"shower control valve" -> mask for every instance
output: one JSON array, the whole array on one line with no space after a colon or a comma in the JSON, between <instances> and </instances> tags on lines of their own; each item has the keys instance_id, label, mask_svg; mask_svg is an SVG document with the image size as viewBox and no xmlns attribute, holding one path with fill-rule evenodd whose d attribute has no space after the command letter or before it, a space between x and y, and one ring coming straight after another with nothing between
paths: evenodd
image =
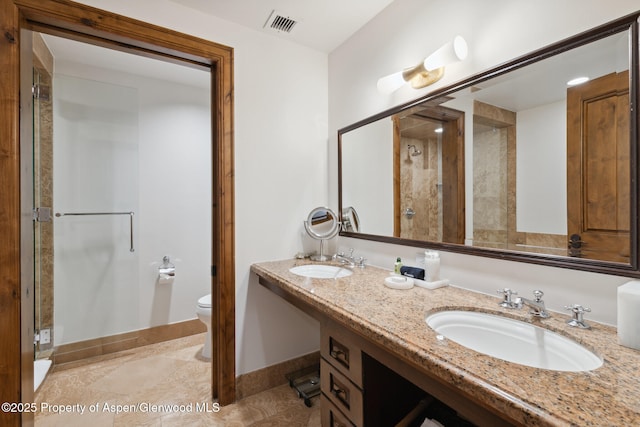
<instances>
[{"instance_id":1,"label":"shower control valve","mask_svg":"<svg viewBox=\"0 0 640 427\"><path fill-rule=\"evenodd\" d=\"M408 207L404 210L404 214L406 218L411 219L415 216L416 213L414 209L410 207Z\"/></svg>"}]
</instances>

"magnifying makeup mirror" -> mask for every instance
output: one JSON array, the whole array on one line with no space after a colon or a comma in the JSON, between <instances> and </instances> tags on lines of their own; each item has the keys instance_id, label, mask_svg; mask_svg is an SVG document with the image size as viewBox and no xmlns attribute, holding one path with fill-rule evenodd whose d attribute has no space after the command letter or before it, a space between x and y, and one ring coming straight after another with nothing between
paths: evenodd
<instances>
[{"instance_id":1,"label":"magnifying makeup mirror","mask_svg":"<svg viewBox=\"0 0 640 427\"><path fill-rule=\"evenodd\" d=\"M360 221L358 215L356 211L353 207L349 206L349 207L342 209L342 230L349 232L360 232Z\"/></svg>"},{"instance_id":2,"label":"magnifying makeup mirror","mask_svg":"<svg viewBox=\"0 0 640 427\"><path fill-rule=\"evenodd\" d=\"M310 236L315 239L320 241L320 251L319 255L314 255L310 258L315 261L329 261L331 258L323 254L323 249L324 241L336 236L340 228L338 218L334 212L330 208L324 207L317 207L310 212L304 224L305 229Z\"/></svg>"}]
</instances>

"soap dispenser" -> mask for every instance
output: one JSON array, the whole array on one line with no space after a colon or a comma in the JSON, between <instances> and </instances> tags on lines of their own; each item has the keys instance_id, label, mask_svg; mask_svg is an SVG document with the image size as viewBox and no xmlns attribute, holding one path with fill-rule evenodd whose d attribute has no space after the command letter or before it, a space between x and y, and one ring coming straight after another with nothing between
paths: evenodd
<instances>
[{"instance_id":1,"label":"soap dispenser","mask_svg":"<svg viewBox=\"0 0 640 427\"><path fill-rule=\"evenodd\" d=\"M394 273L398 274L402 274L401 273L402 262L400 257L398 257L395 263L394 268Z\"/></svg>"}]
</instances>

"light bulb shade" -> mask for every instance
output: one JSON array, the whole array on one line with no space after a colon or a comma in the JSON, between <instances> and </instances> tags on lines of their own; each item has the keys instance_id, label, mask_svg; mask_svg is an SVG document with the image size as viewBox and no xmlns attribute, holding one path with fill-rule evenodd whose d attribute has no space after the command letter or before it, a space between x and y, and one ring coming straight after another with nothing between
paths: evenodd
<instances>
[{"instance_id":1,"label":"light bulb shade","mask_svg":"<svg viewBox=\"0 0 640 427\"><path fill-rule=\"evenodd\" d=\"M453 41L447 43L430 55L421 63L417 65L389 75L379 79L377 83L378 91L385 94L390 94L403 86L406 82L410 82L412 87L416 89L425 87L439 80L444 74L444 67L449 64L465 59L468 52L467 42L460 36L456 36Z\"/></svg>"},{"instance_id":2,"label":"light bulb shade","mask_svg":"<svg viewBox=\"0 0 640 427\"><path fill-rule=\"evenodd\" d=\"M401 87L406 83L405 79L403 77L403 73L404 72L400 71L381 78L378 80L377 85L378 91L385 94L390 94L392 93Z\"/></svg>"},{"instance_id":3,"label":"light bulb shade","mask_svg":"<svg viewBox=\"0 0 640 427\"><path fill-rule=\"evenodd\" d=\"M460 36L456 36L453 41L446 43L424 60L424 66L426 70L431 71L445 66L452 63L460 61L466 58L468 51L468 47L466 41Z\"/></svg>"}]
</instances>

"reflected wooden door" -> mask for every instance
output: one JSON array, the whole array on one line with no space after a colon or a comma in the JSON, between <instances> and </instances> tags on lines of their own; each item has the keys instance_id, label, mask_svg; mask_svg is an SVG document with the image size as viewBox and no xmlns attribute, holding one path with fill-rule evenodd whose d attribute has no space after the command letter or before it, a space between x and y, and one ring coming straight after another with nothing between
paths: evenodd
<instances>
[{"instance_id":1,"label":"reflected wooden door","mask_svg":"<svg viewBox=\"0 0 640 427\"><path fill-rule=\"evenodd\" d=\"M609 74L581 85L569 88L567 94L567 194L569 255L592 259L629 263L630 253L630 149L629 116L629 84L628 71Z\"/></svg>"}]
</instances>

